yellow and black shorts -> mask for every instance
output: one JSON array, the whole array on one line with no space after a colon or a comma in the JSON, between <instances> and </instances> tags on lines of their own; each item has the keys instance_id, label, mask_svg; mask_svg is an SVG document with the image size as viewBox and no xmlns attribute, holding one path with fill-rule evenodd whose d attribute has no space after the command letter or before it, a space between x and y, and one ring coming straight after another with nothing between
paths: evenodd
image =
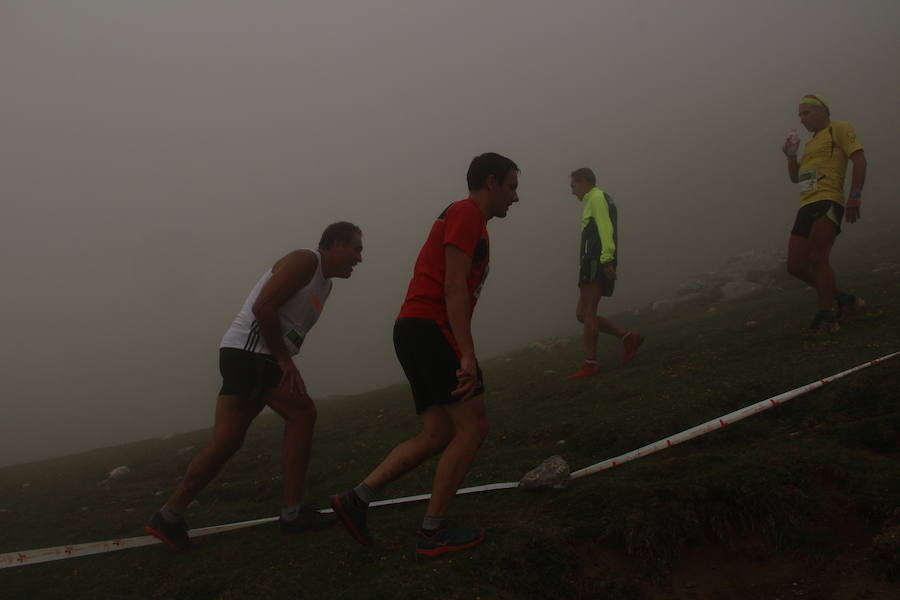
<instances>
[{"instance_id":1,"label":"yellow and black shorts","mask_svg":"<svg viewBox=\"0 0 900 600\"><path fill-rule=\"evenodd\" d=\"M797 214L791 233L793 235L805 238L809 238L813 224L821 217L828 217L837 227L837 234L840 233L844 211L844 207L834 201L828 200L821 200L801 206Z\"/></svg>"}]
</instances>

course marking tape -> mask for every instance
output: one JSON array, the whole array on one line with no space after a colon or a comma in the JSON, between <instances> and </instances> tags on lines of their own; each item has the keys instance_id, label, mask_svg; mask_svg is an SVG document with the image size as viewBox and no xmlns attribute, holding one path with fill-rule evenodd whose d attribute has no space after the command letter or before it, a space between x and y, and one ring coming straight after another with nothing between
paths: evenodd
<instances>
[{"instance_id":1,"label":"course marking tape","mask_svg":"<svg viewBox=\"0 0 900 600\"><path fill-rule=\"evenodd\" d=\"M894 352L823 379L772 397L619 456L592 465L571 473L570 479L576 479L615 467L630 461L665 449L724 427L805 394L846 376L898 356L900 352ZM0 569L22 566L157 544L162 542L151 536L136 537L0 554ZM240 529L277 521L278 517L269 517L190 530L191 537L198 537ZM458 490L457 495L461 495L491 491L518 488L518 482L505 482L475 486ZM430 499L430 493L377 501L370 503L371 507L405 504ZM331 508L318 511L324 513L332 513Z\"/></svg>"},{"instance_id":2,"label":"course marking tape","mask_svg":"<svg viewBox=\"0 0 900 600\"><path fill-rule=\"evenodd\" d=\"M688 429L674 435L605 461L592 465L571 473L571 479L575 479L596 473L657 452L732 424L781 404L851 374L898 356L900 352L895 352L823 379L791 390Z\"/></svg>"}]
</instances>

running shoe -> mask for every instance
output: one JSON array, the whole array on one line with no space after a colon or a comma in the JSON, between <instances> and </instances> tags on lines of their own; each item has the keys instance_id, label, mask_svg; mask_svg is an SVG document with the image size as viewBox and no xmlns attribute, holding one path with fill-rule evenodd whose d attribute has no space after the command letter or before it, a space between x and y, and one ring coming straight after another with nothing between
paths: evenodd
<instances>
[{"instance_id":1,"label":"running shoe","mask_svg":"<svg viewBox=\"0 0 900 600\"><path fill-rule=\"evenodd\" d=\"M321 513L311 505L307 504L301 506L297 519L288 521L279 516L278 523L282 537L290 537L303 534L322 531L336 525L338 518L333 514Z\"/></svg>"},{"instance_id":2,"label":"running shoe","mask_svg":"<svg viewBox=\"0 0 900 600\"><path fill-rule=\"evenodd\" d=\"M176 522L167 521L158 510L151 518L148 524L144 526L145 531L163 542L171 548L178 552L186 552L192 548L192 542L189 536L189 528L187 523L183 518Z\"/></svg>"},{"instance_id":3,"label":"running shoe","mask_svg":"<svg viewBox=\"0 0 900 600\"><path fill-rule=\"evenodd\" d=\"M366 524L367 514L367 506L361 501L353 490L349 490L331 497L331 503L335 514L353 538L363 545L370 545L372 540L367 530Z\"/></svg>"},{"instance_id":4,"label":"running shoe","mask_svg":"<svg viewBox=\"0 0 900 600\"><path fill-rule=\"evenodd\" d=\"M576 373L570 375L565 379L570 380L574 380L592 376L599 372L599 365L596 363L589 363L585 362Z\"/></svg>"},{"instance_id":5,"label":"running shoe","mask_svg":"<svg viewBox=\"0 0 900 600\"><path fill-rule=\"evenodd\" d=\"M840 330L840 326L836 320L833 311L820 310L816 314L807 331L807 336L811 338L818 337L834 333Z\"/></svg>"},{"instance_id":6,"label":"running shoe","mask_svg":"<svg viewBox=\"0 0 900 600\"><path fill-rule=\"evenodd\" d=\"M836 303L835 320L840 322L849 317L859 313L865 308L866 304L863 298L846 293L841 293L836 298Z\"/></svg>"},{"instance_id":7,"label":"running shoe","mask_svg":"<svg viewBox=\"0 0 900 600\"><path fill-rule=\"evenodd\" d=\"M454 530L445 526L433 531L421 529L417 530L416 557L434 558L448 552L470 548L482 542L485 538L485 529L463 528Z\"/></svg>"},{"instance_id":8,"label":"running shoe","mask_svg":"<svg viewBox=\"0 0 900 600\"><path fill-rule=\"evenodd\" d=\"M633 332L629 332L623 340L623 345L624 351L622 365L623 366L627 365L635 356L639 348L645 340L644 336L637 334Z\"/></svg>"}]
</instances>

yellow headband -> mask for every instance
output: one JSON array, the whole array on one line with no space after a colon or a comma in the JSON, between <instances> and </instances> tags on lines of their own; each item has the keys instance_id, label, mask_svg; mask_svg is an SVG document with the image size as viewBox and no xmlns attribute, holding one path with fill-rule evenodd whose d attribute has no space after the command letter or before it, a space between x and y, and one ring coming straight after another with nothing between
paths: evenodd
<instances>
[{"instance_id":1,"label":"yellow headband","mask_svg":"<svg viewBox=\"0 0 900 600\"><path fill-rule=\"evenodd\" d=\"M822 107L828 110L828 105L822 96L814 94L807 94L801 99L800 104L808 104Z\"/></svg>"}]
</instances>

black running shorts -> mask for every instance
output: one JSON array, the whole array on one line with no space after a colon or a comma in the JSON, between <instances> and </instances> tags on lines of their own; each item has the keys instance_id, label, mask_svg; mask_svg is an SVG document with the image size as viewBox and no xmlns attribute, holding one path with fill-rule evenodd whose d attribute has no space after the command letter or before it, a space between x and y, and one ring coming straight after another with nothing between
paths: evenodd
<instances>
[{"instance_id":1,"label":"black running shorts","mask_svg":"<svg viewBox=\"0 0 900 600\"><path fill-rule=\"evenodd\" d=\"M257 401L265 391L278 386L283 372L272 355L252 352L235 348L225 347L220 349L219 356L219 367L223 381L219 396L226 395L237 396L246 401Z\"/></svg>"},{"instance_id":2,"label":"black running shorts","mask_svg":"<svg viewBox=\"0 0 900 600\"><path fill-rule=\"evenodd\" d=\"M460 401L460 396L453 396L452 392L458 385L456 373L460 366L458 349L448 324L428 319L402 318L394 323L393 337L396 354L409 382L414 399L417 415L433 406L451 404ZM474 396L484 394L483 375L478 367Z\"/></svg>"},{"instance_id":3,"label":"black running shorts","mask_svg":"<svg viewBox=\"0 0 900 600\"><path fill-rule=\"evenodd\" d=\"M805 238L809 238L813 224L816 221L825 215L837 225L837 234L840 233L841 227L840 227L844 212L844 207L837 203L830 200L822 200L802 206L798 211L791 233L793 235Z\"/></svg>"},{"instance_id":4,"label":"black running shorts","mask_svg":"<svg viewBox=\"0 0 900 600\"><path fill-rule=\"evenodd\" d=\"M602 296L609 297L613 295L615 284L615 280L611 280L606 277L603 271L603 267L598 258L594 257L582 256L580 265L579 278L579 286L586 283L599 283Z\"/></svg>"}]
</instances>

